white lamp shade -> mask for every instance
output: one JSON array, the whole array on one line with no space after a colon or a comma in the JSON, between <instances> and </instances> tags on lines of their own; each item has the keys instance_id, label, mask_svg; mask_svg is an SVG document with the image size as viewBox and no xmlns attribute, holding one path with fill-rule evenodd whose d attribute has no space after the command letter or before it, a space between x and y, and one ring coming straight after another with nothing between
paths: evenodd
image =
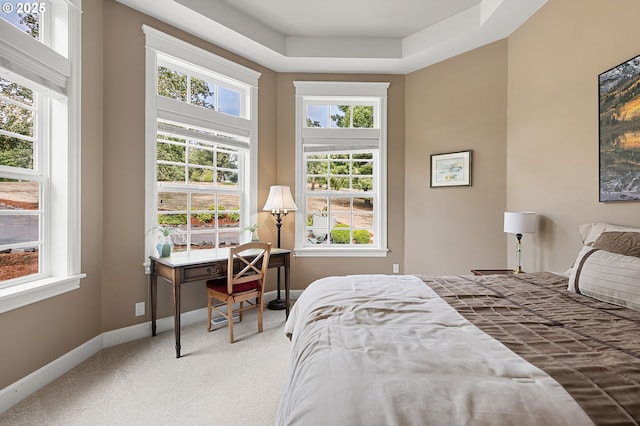
<instances>
[{"instance_id":1,"label":"white lamp shade","mask_svg":"<svg viewBox=\"0 0 640 426\"><path fill-rule=\"evenodd\" d=\"M266 202L263 209L265 211L279 212L280 211L285 212L298 210L293 198L289 186L276 185L270 187L270 191Z\"/></svg>"},{"instance_id":2,"label":"white lamp shade","mask_svg":"<svg viewBox=\"0 0 640 426\"><path fill-rule=\"evenodd\" d=\"M504 212L504 232L514 234L523 234L536 233L537 227L536 212Z\"/></svg>"}]
</instances>

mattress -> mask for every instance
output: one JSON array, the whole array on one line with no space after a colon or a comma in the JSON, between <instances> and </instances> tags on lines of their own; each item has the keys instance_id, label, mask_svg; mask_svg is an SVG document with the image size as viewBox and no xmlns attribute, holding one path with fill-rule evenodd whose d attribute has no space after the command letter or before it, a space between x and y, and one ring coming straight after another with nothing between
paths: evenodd
<instances>
[{"instance_id":1,"label":"mattress","mask_svg":"<svg viewBox=\"0 0 640 426\"><path fill-rule=\"evenodd\" d=\"M288 377L275 422L283 425L346 424L352 425L505 424L636 424L640 418L640 340L638 336L640 312L601 302L567 291L567 277L551 274L525 274L514 276L409 276L363 275L327 278L316 281L305 290L294 306L284 329L293 343Z\"/></svg>"}]
</instances>

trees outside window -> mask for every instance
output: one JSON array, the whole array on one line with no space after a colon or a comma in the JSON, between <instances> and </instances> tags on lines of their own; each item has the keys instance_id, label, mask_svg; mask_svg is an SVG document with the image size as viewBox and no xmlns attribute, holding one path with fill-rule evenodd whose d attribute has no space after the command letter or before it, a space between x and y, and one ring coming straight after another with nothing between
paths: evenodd
<instances>
[{"instance_id":1,"label":"trees outside window","mask_svg":"<svg viewBox=\"0 0 640 426\"><path fill-rule=\"evenodd\" d=\"M4 6L0 22L0 94L0 313L78 288L83 275L80 271L80 231L77 226L80 220L80 89L81 11L75 0L51 0L28 4L8 0Z\"/></svg>"}]
</instances>

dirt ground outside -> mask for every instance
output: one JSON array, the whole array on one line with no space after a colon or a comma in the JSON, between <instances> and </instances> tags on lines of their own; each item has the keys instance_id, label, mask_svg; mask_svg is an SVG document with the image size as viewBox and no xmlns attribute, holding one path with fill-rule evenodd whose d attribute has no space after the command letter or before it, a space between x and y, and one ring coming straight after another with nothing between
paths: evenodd
<instances>
[{"instance_id":1,"label":"dirt ground outside","mask_svg":"<svg viewBox=\"0 0 640 426\"><path fill-rule=\"evenodd\" d=\"M164 192L162 195L162 206L161 210L186 210L186 197L184 193L176 193ZM336 197L331 200L332 213L342 214L350 211L350 199L347 197ZM218 205L223 206L228 210L232 210L239 207L239 197L236 195L223 194L218 195ZM214 204L214 197L210 194L196 194L192 194L192 205L201 206L203 210ZM327 205L322 196L308 198L307 205L307 211L320 212L326 211ZM353 216L353 226L356 228L371 229L373 224L371 215L356 215ZM363 202L354 202L354 213L372 213L373 208L367 205ZM303 207L298 204L300 210Z\"/></svg>"},{"instance_id":2,"label":"dirt ground outside","mask_svg":"<svg viewBox=\"0 0 640 426\"><path fill-rule=\"evenodd\" d=\"M26 210L37 210L39 203L39 186L37 182L24 182L10 181L8 182L0 182L0 210L13 210L17 209ZM2 281L38 273L38 252L21 252L0 252L0 281ZM3 228L2 223L2 218L0 215L0 228Z\"/></svg>"}]
</instances>

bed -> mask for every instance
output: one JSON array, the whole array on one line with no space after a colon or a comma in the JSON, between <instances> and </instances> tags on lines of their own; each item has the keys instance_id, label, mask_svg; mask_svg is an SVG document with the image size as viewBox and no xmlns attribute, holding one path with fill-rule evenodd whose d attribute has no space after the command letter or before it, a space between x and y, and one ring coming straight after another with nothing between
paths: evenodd
<instances>
[{"instance_id":1,"label":"bed","mask_svg":"<svg viewBox=\"0 0 640 426\"><path fill-rule=\"evenodd\" d=\"M289 372L277 414L277 425L494 425L498 424L541 425L634 424L640 423L640 257L634 254L640 246L640 231L603 224L592 224L580 228L585 244L568 274L548 273L476 276L378 275L358 275L323 278L311 284L296 301L284 328L292 343Z\"/></svg>"}]
</instances>

